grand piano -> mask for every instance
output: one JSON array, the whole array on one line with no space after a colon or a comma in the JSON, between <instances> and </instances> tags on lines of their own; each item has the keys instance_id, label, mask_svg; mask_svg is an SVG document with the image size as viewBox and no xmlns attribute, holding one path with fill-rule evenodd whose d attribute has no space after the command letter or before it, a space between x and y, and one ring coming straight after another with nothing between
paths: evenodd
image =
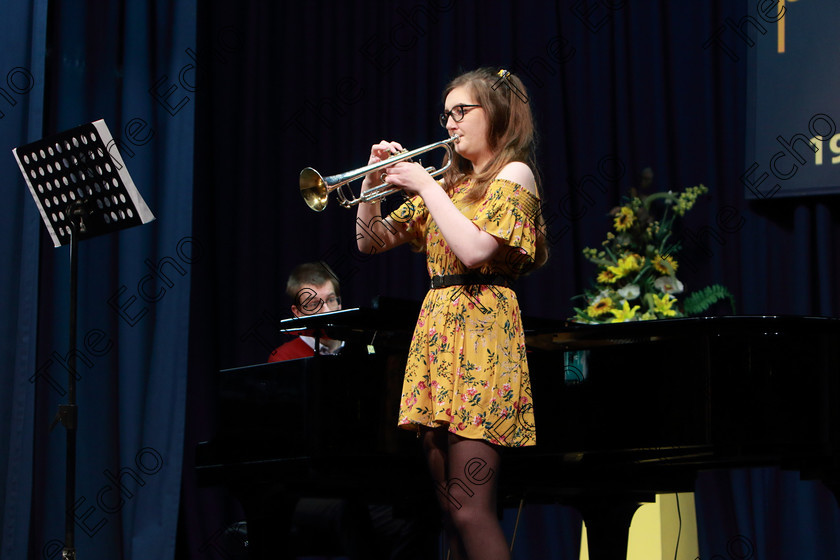
<instances>
[{"instance_id":1,"label":"grand piano","mask_svg":"<svg viewBox=\"0 0 840 560\"><path fill-rule=\"evenodd\" d=\"M799 471L803 479L820 479L840 501L840 320L820 317L731 316L676 319L591 326L525 319L538 436L536 447L505 450L500 490L502 504L561 503L578 507L587 525L590 559L626 559L627 535L631 517L640 504L655 500L655 494L691 490L699 470L769 465ZM289 320L288 329L307 329L349 342L347 356L323 356L220 372L221 429L216 438L196 448L199 484L226 486L241 500L247 516L252 558L277 558L277 530L289 524L294 501L301 496L355 496L368 501L421 500L416 485L405 482L425 476L422 458L412 434L394 428L406 349L416 315L403 308L393 312L376 306ZM288 431L289 420L299 423L300 430Z\"/></svg>"}]
</instances>

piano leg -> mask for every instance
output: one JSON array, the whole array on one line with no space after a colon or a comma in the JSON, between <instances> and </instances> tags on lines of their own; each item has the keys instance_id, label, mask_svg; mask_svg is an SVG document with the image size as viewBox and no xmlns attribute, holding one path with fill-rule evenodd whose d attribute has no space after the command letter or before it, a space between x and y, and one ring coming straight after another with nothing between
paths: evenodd
<instances>
[{"instance_id":1,"label":"piano leg","mask_svg":"<svg viewBox=\"0 0 840 560\"><path fill-rule=\"evenodd\" d=\"M655 497L650 500L640 500L628 498L609 499L605 498L582 498L571 503L580 511L586 525L588 548L590 560L626 560L630 524L637 509L646 501L654 501Z\"/></svg>"}]
</instances>

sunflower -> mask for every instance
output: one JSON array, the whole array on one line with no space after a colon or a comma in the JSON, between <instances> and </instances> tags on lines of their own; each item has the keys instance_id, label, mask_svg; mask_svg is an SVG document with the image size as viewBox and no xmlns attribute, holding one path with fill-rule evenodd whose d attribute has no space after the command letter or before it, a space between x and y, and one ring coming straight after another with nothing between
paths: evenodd
<instances>
[{"instance_id":1,"label":"sunflower","mask_svg":"<svg viewBox=\"0 0 840 560\"><path fill-rule=\"evenodd\" d=\"M611 298L607 297L602 297L594 302L587 309L587 313L592 317L597 317L611 310L613 303Z\"/></svg>"},{"instance_id":2,"label":"sunflower","mask_svg":"<svg viewBox=\"0 0 840 560\"><path fill-rule=\"evenodd\" d=\"M608 284L615 283L618 278L614 273L609 270L602 270L598 275L596 279L597 283Z\"/></svg>"},{"instance_id":3,"label":"sunflower","mask_svg":"<svg viewBox=\"0 0 840 560\"><path fill-rule=\"evenodd\" d=\"M652 261L653 267L661 274L665 276L673 276L678 267L678 264L674 258L670 255L663 255L657 254Z\"/></svg>"},{"instance_id":4,"label":"sunflower","mask_svg":"<svg viewBox=\"0 0 840 560\"><path fill-rule=\"evenodd\" d=\"M617 231L622 232L627 230L632 226L635 221L635 214L632 209L626 206L622 206L619 210L614 220L614 226Z\"/></svg>"}]
</instances>

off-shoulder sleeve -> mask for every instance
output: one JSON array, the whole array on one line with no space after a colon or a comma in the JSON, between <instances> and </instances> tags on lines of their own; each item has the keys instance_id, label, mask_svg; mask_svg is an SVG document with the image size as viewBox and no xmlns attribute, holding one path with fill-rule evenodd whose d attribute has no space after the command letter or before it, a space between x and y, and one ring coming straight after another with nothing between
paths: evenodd
<instances>
[{"instance_id":1,"label":"off-shoulder sleeve","mask_svg":"<svg viewBox=\"0 0 840 560\"><path fill-rule=\"evenodd\" d=\"M417 195L408 199L394 211L390 213L389 217L400 227L400 226L411 235L410 245L415 251L423 251L426 241L426 234L429 212L421 196Z\"/></svg>"},{"instance_id":2,"label":"off-shoulder sleeve","mask_svg":"<svg viewBox=\"0 0 840 560\"><path fill-rule=\"evenodd\" d=\"M490 185L484 199L480 202L472 221L482 230L504 241L507 245L533 260L536 250L537 226L536 222L539 214L539 200L528 189L517 183L503 179L496 179Z\"/></svg>"}]
</instances>

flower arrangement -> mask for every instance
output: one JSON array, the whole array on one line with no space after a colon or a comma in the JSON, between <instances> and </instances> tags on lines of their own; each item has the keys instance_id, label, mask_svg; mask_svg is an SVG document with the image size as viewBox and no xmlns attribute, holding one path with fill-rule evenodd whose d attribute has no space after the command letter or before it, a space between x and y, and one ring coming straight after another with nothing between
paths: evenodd
<instances>
[{"instance_id":1,"label":"flower arrangement","mask_svg":"<svg viewBox=\"0 0 840 560\"><path fill-rule=\"evenodd\" d=\"M684 294L684 285L677 276L679 264L675 256L680 249L680 244L671 239L674 220L683 216L708 189L703 184L686 189L682 193L662 192L640 197L635 191L617 208L612 211L614 231L608 232L601 250L587 247L583 249L583 256L598 267L594 287L574 299L583 299L584 305L575 309L573 321L594 324L673 318L702 313L717 301L728 298L734 311L734 297L721 285L713 285L697 291L680 301L680 294ZM656 209L665 207L658 220L654 215Z\"/></svg>"}]
</instances>

